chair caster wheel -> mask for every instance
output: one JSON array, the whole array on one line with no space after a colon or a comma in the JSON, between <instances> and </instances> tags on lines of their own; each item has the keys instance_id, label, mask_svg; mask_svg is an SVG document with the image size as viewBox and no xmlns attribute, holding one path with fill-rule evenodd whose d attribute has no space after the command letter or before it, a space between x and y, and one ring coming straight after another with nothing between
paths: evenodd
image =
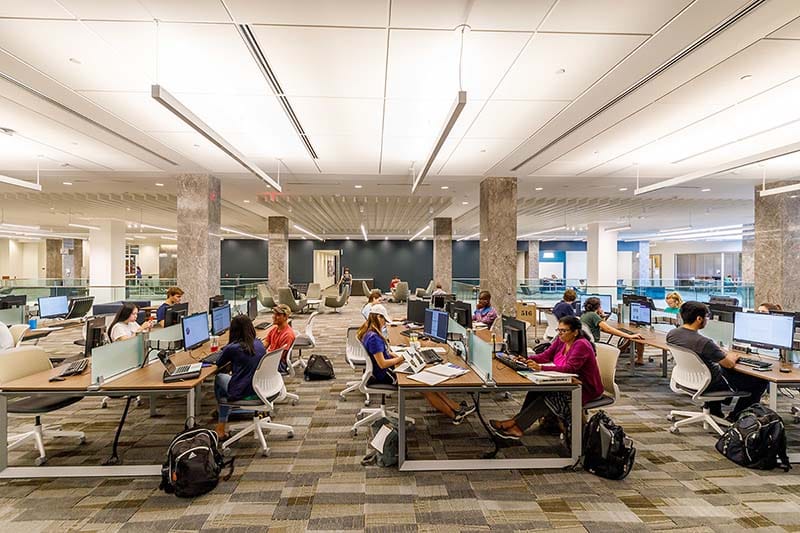
<instances>
[{"instance_id":1,"label":"chair caster wheel","mask_svg":"<svg viewBox=\"0 0 800 533\"><path fill-rule=\"evenodd\" d=\"M347 399L345 395L340 394L339 396L341 401L347 401Z\"/></svg>"},{"instance_id":2,"label":"chair caster wheel","mask_svg":"<svg viewBox=\"0 0 800 533\"><path fill-rule=\"evenodd\" d=\"M794 423L800 423L800 417L796 416L793 419Z\"/></svg>"},{"instance_id":3,"label":"chair caster wheel","mask_svg":"<svg viewBox=\"0 0 800 533\"><path fill-rule=\"evenodd\" d=\"M364 402L364 406L369 406L370 402L369 400L365 400Z\"/></svg>"},{"instance_id":4,"label":"chair caster wheel","mask_svg":"<svg viewBox=\"0 0 800 533\"><path fill-rule=\"evenodd\" d=\"M271 453L272 452L268 449L266 450L262 450L262 451L261 455L264 457L269 457Z\"/></svg>"},{"instance_id":5,"label":"chair caster wheel","mask_svg":"<svg viewBox=\"0 0 800 533\"><path fill-rule=\"evenodd\" d=\"M136 400L135 405L136 407L140 407L144 404L143 403L141 399L137 399L139 400Z\"/></svg>"},{"instance_id":6,"label":"chair caster wheel","mask_svg":"<svg viewBox=\"0 0 800 533\"><path fill-rule=\"evenodd\" d=\"M34 462L36 466L40 466L44 465L47 461L47 457L37 457Z\"/></svg>"},{"instance_id":7,"label":"chair caster wheel","mask_svg":"<svg viewBox=\"0 0 800 533\"><path fill-rule=\"evenodd\" d=\"M106 409L108 406L106 402L104 401L102 401L100 406L102 409Z\"/></svg>"},{"instance_id":8,"label":"chair caster wheel","mask_svg":"<svg viewBox=\"0 0 800 533\"><path fill-rule=\"evenodd\" d=\"M294 433L293 432L289 432L287 435L287 438L292 439L294 437Z\"/></svg>"},{"instance_id":9,"label":"chair caster wheel","mask_svg":"<svg viewBox=\"0 0 800 533\"><path fill-rule=\"evenodd\" d=\"M232 454L232 450L229 448L222 448L221 452L224 457L230 457Z\"/></svg>"},{"instance_id":10,"label":"chair caster wheel","mask_svg":"<svg viewBox=\"0 0 800 533\"><path fill-rule=\"evenodd\" d=\"M670 426L669 431L671 434L678 434L680 433L680 429L676 427L671 427Z\"/></svg>"},{"instance_id":11,"label":"chair caster wheel","mask_svg":"<svg viewBox=\"0 0 800 533\"><path fill-rule=\"evenodd\" d=\"M667 421L669 421L671 422L675 420L675 417L672 415L667 415L666 417Z\"/></svg>"},{"instance_id":12,"label":"chair caster wheel","mask_svg":"<svg viewBox=\"0 0 800 533\"><path fill-rule=\"evenodd\" d=\"M87 437L81 437L79 440L79 444L81 445L85 445L87 441L86 438Z\"/></svg>"},{"instance_id":13,"label":"chair caster wheel","mask_svg":"<svg viewBox=\"0 0 800 533\"><path fill-rule=\"evenodd\" d=\"M353 437L357 436L358 432L357 429L353 429L351 430L351 434Z\"/></svg>"},{"instance_id":14,"label":"chair caster wheel","mask_svg":"<svg viewBox=\"0 0 800 533\"><path fill-rule=\"evenodd\" d=\"M297 400L292 400L291 404L292 406L296 406L298 402Z\"/></svg>"}]
</instances>

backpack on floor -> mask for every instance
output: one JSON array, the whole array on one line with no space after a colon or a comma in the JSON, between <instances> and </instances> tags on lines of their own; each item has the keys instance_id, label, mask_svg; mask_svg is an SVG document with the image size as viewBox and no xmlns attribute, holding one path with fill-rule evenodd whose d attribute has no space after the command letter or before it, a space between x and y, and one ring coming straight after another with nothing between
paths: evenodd
<instances>
[{"instance_id":1,"label":"backpack on floor","mask_svg":"<svg viewBox=\"0 0 800 533\"><path fill-rule=\"evenodd\" d=\"M593 416L586 425L583 436L583 468L591 473L604 478L617 480L625 478L633 468L636 452L633 441L626 436L622 427L615 424L607 414L601 410Z\"/></svg>"},{"instance_id":2,"label":"backpack on floor","mask_svg":"<svg viewBox=\"0 0 800 533\"><path fill-rule=\"evenodd\" d=\"M228 480L233 472L233 458L225 462L218 448L218 438L215 431L204 428L195 428L191 429L187 427L173 439L168 449L166 462L162 465L162 480L159 488L168 494L174 494L180 497L195 497L206 493L217 487L223 467L229 466L230 470L223 479Z\"/></svg>"},{"instance_id":3,"label":"backpack on floor","mask_svg":"<svg viewBox=\"0 0 800 533\"><path fill-rule=\"evenodd\" d=\"M723 455L737 464L754 469L770 470L776 467L780 461L782 467L786 472L791 468L787 454L787 444L784 424L782 418L774 411L760 404L756 403L740 413L737 421L729 427L716 443L716 449Z\"/></svg>"},{"instance_id":4,"label":"backpack on floor","mask_svg":"<svg viewBox=\"0 0 800 533\"><path fill-rule=\"evenodd\" d=\"M365 466L372 464L376 464L382 467L390 467L398 464L399 444L397 425L397 420L384 417L372 423L370 427L370 434L368 439L366 456L362 459L361 464ZM383 426L389 427L389 432L384 441L382 450L378 450L372 446L373 440Z\"/></svg>"},{"instance_id":5,"label":"backpack on floor","mask_svg":"<svg viewBox=\"0 0 800 533\"><path fill-rule=\"evenodd\" d=\"M319 380L327 380L336 378L332 362L329 358L323 355L316 355L314 354L308 359L306 367L304 371L304 378L306 381Z\"/></svg>"}]
</instances>

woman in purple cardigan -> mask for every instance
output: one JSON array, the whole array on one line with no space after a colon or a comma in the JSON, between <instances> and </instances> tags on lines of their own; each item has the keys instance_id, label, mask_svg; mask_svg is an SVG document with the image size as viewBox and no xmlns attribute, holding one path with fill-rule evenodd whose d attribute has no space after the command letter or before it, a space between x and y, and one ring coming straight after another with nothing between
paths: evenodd
<instances>
[{"instance_id":1,"label":"woman in purple cardigan","mask_svg":"<svg viewBox=\"0 0 800 533\"><path fill-rule=\"evenodd\" d=\"M567 316L559 319L558 337L549 348L542 353L533 357L526 362L533 371L546 370L576 374L582 385L582 405L594 400L603 395L603 387L593 344L582 330L581 320L573 316ZM515 417L504 421L490 420L490 424L502 438L518 440L531 425L541 417L552 411L557 416L568 426L570 418L570 398L567 392L537 392L533 391L528 393L520 411Z\"/></svg>"}]
</instances>

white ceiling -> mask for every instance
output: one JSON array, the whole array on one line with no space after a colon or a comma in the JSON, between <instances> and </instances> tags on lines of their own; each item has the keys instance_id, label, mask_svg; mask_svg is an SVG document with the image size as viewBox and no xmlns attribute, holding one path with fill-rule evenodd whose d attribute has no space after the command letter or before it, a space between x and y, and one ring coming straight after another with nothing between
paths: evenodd
<instances>
[{"instance_id":1,"label":"white ceiling","mask_svg":"<svg viewBox=\"0 0 800 533\"><path fill-rule=\"evenodd\" d=\"M182 172L212 172L222 178L223 216L245 232L264 233L263 218L282 213L318 232L357 235L362 221L370 234L400 236L423 228L432 215L454 217L456 234L477 227L478 183L486 176L518 176L520 194L519 233L547 228L567 215L578 223L629 220L636 231L647 231L690 210L696 226L752 221L753 187L765 177L769 181L798 179L795 155L633 199L637 175L642 185L706 169L797 141L800 129L800 4L794 0L769 0L591 120L593 114L751 1L747 0L297 0L292 2L233 0L4 0L0 5L0 95L0 125L17 133L0 136L0 174L33 180L38 166L45 193L27 209L8 204L12 196L0 196L5 220L20 223L41 218L55 229L63 222L38 211L54 199L68 212L77 213L91 204L94 217L126 207L123 202L152 194L162 199L146 215L174 226L175 175ZM260 200L265 185L150 98L150 84L160 84L268 174L279 177L285 192L276 202ZM312 160L238 33L236 24L249 24L319 158ZM413 201L408 169L423 167L460 86L468 92L468 103ZM366 198L367 212L343 212L340 198ZM409 200L416 210L380 213ZM467 23L462 52L459 25ZM0 185L0 193L18 193L12 187Z\"/></svg>"}]
</instances>

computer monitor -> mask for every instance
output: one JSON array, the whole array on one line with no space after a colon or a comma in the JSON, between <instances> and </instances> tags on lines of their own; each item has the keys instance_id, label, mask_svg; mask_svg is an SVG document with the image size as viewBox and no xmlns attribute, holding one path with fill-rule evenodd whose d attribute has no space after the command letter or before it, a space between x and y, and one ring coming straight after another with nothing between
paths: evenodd
<instances>
[{"instance_id":1,"label":"computer monitor","mask_svg":"<svg viewBox=\"0 0 800 533\"><path fill-rule=\"evenodd\" d=\"M214 308L211 313L212 323L212 335L220 335L227 331L230 327L231 321L231 310L230 305L227 304L222 306Z\"/></svg>"},{"instance_id":2,"label":"computer monitor","mask_svg":"<svg viewBox=\"0 0 800 533\"><path fill-rule=\"evenodd\" d=\"M580 312L582 313L584 309L584 305L587 300L592 297L600 298L601 303L601 307L604 312L608 313L612 312L612 295L594 294L585 294L580 296Z\"/></svg>"},{"instance_id":3,"label":"computer monitor","mask_svg":"<svg viewBox=\"0 0 800 533\"><path fill-rule=\"evenodd\" d=\"M708 306L712 317L721 322L734 323L734 317L735 313L743 311L742 307L726 305L724 304L709 304Z\"/></svg>"},{"instance_id":4,"label":"computer monitor","mask_svg":"<svg viewBox=\"0 0 800 533\"><path fill-rule=\"evenodd\" d=\"M455 294L440 294L438 295L433 295L431 301L431 307L438 309L446 309L447 302L451 302L456 300Z\"/></svg>"},{"instance_id":5,"label":"computer monitor","mask_svg":"<svg viewBox=\"0 0 800 533\"><path fill-rule=\"evenodd\" d=\"M425 311L428 307L428 302L421 300L415 300L409 299L407 303L407 313L406 318L408 322L412 322L416 324L423 324L425 317Z\"/></svg>"},{"instance_id":6,"label":"computer monitor","mask_svg":"<svg viewBox=\"0 0 800 533\"><path fill-rule=\"evenodd\" d=\"M775 310L768 313L771 314L785 316L790 316L794 318L795 328L800 327L800 312L786 311L781 311Z\"/></svg>"},{"instance_id":7,"label":"computer monitor","mask_svg":"<svg viewBox=\"0 0 800 533\"><path fill-rule=\"evenodd\" d=\"M85 330L85 340L84 357L90 357L92 349L104 344L105 325L106 321L105 317L100 316L91 318L86 321Z\"/></svg>"},{"instance_id":8,"label":"computer monitor","mask_svg":"<svg viewBox=\"0 0 800 533\"><path fill-rule=\"evenodd\" d=\"M248 317L252 320L256 320L258 313L258 302L257 297L253 297L247 301L247 313Z\"/></svg>"},{"instance_id":9,"label":"computer monitor","mask_svg":"<svg viewBox=\"0 0 800 533\"><path fill-rule=\"evenodd\" d=\"M444 311L426 308L424 312L424 334L436 341L445 342L447 339L449 320L448 314Z\"/></svg>"},{"instance_id":10,"label":"computer monitor","mask_svg":"<svg viewBox=\"0 0 800 533\"><path fill-rule=\"evenodd\" d=\"M27 303L27 295L8 295L0 298L0 309L8 309L16 307L24 307Z\"/></svg>"},{"instance_id":11,"label":"computer monitor","mask_svg":"<svg viewBox=\"0 0 800 533\"><path fill-rule=\"evenodd\" d=\"M638 301L632 301L630 304L630 312L629 323L637 325L644 325L648 326L651 325L651 308L645 301L645 303Z\"/></svg>"},{"instance_id":12,"label":"computer monitor","mask_svg":"<svg viewBox=\"0 0 800 533\"><path fill-rule=\"evenodd\" d=\"M502 316L503 337L506 347L506 352L510 354L526 357L527 353L526 323L511 317Z\"/></svg>"},{"instance_id":13,"label":"computer monitor","mask_svg":"<svg viewBox=\"0 0 800 533\"><path fill-rule=\"evenodd\" d=\"M472 308L470 303L461 301L455 301L453 302L448 302L447 307L447 311L450 317L460 325L466 329L472 329Z\"/></svg>"},{"instance_id":14,"label":"computer monitor","mask_svg":"<svg viewBox=\"0 0 800 533\"><path fill-rule=\"evenodd\" d=\"M188 302L183 302L167 307L165 311L164 327L168 327L179 323L181 318L186 316L188 313Z\"/></svg>"},{"instance_id":15,"label":"computer monitor","mask_svg":"<svg viewBox=\"0 0 800 533\"><path fill-rule=\"evenodd\" d=\"M757 313L736 312L734 321L733 341L747 343L754 347L770 349L776 348L791 349L793 344L794 328L794 318L789 316Z\"/></svg>"},{"instance_id":16,"label":"computer monitor","mask_svg":"<svg viewBox=\"0 0 800 533\"><path fill-rule=\"evenodd\" d=\"M56 296L54 297L42 297L38 298L39 314L39 318L64 318L69 312L67 296Z\"/></svg>"},{"instance_id":17,"label":"computer monitor","mask_svg":"<svg viewBox=\"0 0 800 533\"><path fill-rule=\"evenodd\" d=\"M736 307L739 306L739 302L738 298L729 296L717 295L711 295L709 299L709 304L718 304Z\"/></svg>"},{"instance_id":18,"label":"computer monitor","mask_svg":"<svg viewBox=\"0 0 800 533\"><path fill-rule=\"evenodd\" d=\"M209 314L215 308L227 304L227 302L223 295L216 295L209 298L209 308L208 306Z\"/></svg>"},{"instance_id":19,"label":"computer monitor","mask_svg":"<svg viewBox=\"0 0 800 533\"><path fill-rule=\"evenodd\" d=\"M210 336L209 333L208 314L204 312L200 312L184 317L181 322L183 342L184 350L191 350L200 346L209 340Z\"/></svg>"}]
</instances>

